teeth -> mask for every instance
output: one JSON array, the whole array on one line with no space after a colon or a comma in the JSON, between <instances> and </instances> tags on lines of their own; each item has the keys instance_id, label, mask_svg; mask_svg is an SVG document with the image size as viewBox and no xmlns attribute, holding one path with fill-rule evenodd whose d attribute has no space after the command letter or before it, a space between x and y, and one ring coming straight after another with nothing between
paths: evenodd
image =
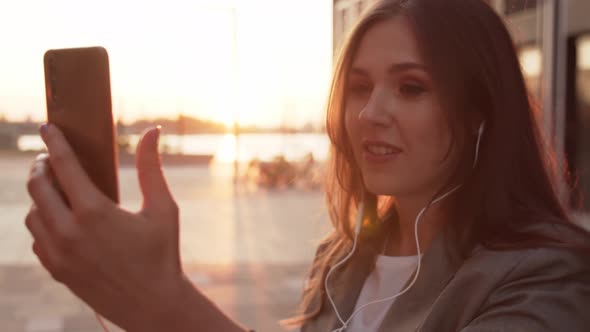
<instances>
[{"instance_id":1,"label":"teeth","mask_svg":"<svg viewBox=\"0 0 590 332\"><path fill-rule=\"evenodd\" d=\"M391 148L390 148L382 146L369 145L367 148L369 152L370 152L377 155L384 155L391 154L395 151Z\"/></svg>"}]
</instances>

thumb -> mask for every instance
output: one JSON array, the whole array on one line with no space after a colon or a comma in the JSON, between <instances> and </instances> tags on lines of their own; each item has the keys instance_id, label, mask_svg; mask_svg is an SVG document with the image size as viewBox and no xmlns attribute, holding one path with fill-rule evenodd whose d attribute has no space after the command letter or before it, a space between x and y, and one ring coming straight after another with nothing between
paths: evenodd
<instances>
[{"instance_id":1,"label":"thumb","mask_svg":"<svg viewBox=\"0 0 590 332\"><path fill-rule=\"evenodd\" d=\"M156 211L165 211L167 206L174 202L165 179L162 171L160 158L158 150L158 144L160 133L160 126L155 127L145 133L138 144L136 152L136 164L138 175L139 184L143 195L143 210L147 212Z\"/></svg>"}]
</instances>

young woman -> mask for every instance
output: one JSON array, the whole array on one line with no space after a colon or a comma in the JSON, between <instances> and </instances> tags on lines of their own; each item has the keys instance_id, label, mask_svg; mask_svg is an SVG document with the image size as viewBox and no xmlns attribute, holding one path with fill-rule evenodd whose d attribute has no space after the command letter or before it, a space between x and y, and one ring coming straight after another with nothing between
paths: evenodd
<instances>
[{"instance_id":1,"label":"young woman","mask_svg":"<svg viewBox=\"0 0 590 332\"><path fill-rule=\"evenodd\" d=\"M302 300L301 315L285 322L306 331L585 331L590 324L590 316L585 311L590 302L590 254L588 233L571 221L556 193L558 174L553 156L538 127L538 114L527 92L513 43L500 17L482 0L382 0L366 13L352 32L336 68L328 110L327 125L332 145L331 173L327 189L327 201L334 230L319 247ZM143 209L136 214L121 210L101 195L81 170L58 128L45 126L40 129L50 154L34 163L28 187L35 203L25 221L35 240L34 251L51 274L108 319L131 331L245 331L222 313L183 277L178 251L178 210L161 172L156 148L157 130L149 131L138 147L138 171L145 200ZM51 184L47 170L49 163L72 205L65 205Z\"/></svg>"}]
</instances>

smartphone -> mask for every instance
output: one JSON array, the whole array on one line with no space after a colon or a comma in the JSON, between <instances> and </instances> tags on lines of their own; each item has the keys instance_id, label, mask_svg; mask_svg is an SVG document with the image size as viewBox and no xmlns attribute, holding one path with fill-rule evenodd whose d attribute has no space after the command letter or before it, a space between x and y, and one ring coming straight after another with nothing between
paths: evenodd
<instances>
[{"instance_id":1,"label":"smartphone","mask_svg":"<svg viewBox=\"0 0 590 332\"><path fill-rule=\"evenodd\" d=\"M47 111L47 121L57 126L62 131L82 166L94 184L115 203L119 203L117 141L116 127L113 120L110 83L109 60L107 52L103 47L88 47L84 48L53 49L47 51L44 56L44 65Z\"/></svg>"}]
</instances>

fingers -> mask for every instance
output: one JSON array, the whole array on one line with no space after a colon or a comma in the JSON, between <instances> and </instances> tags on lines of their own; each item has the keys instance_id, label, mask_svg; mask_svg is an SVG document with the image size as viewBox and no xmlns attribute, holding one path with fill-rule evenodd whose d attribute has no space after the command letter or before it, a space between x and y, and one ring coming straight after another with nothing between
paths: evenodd
<instances>
[{"instance_id":1,"label":"fingers","mask_svg":"<svg viewBox=\"0 0 590 332\"><path fill-rule=\"evenodd\" d=\"M158 149L158 141L160 132L160 128L158 127L145 133L138 145L136 159L136 165L138 172L138 177L141 190L144 198L143 207L144 211L150 213L168 212L177 209L163 174Z\"/></svg>"},{"instance_id":2,"label":"fingers","mask_svg":"<svg viewBox=\"0 0 590 332\"><path fill-rule=\"evenodd\" d=\"M46 145L49 152L49 158L52 169L68 199L74 209L83 209L95 207L98 202L103 202L107 199L91 181L77 159L73 151L60 130L54 124L47 124L41 127L41 136Z\"/></svg>"},{"instance_id":3,"label":"fingers","mask_svg":"<svg viewBox=\"0 0 590 332\"><path fill-rule=\"evenodd\" d=\"M36 242L43 247L46 247L50 245L51 237L50 233L43 221L36 206L33 204L25 218L25 225Z\"/></svg>"},{"instance_id":4,"label":"fingers","mask_svg":"<svg viewBox=\"0 0 590 332\"><path fill-rule=\"evenodd\" d=\"M55 230L59 230L65 227L67 223L71 223L71 213L56 187L52 182L49 172L46 153L38 156L32 166L27 184L27 189L36 206L35 210L39 212L47 224L46 226L50 231Z\"/></svg>"},{"instance_id":5,"label":"fingers","mask_svg":"<svg viewBox=\"0 0 590 332\"><path fill-rule=\"evenodd\" d=\"M53 237L51 233L47 228L37 208L33 205L30 210L25 219L25 225L33 237L34 241L32 250L36 255L41 263L52 275L57 281L63 281L63 263L61 263L59 252L53 241Z\"/></svg>"}]
</instances>

